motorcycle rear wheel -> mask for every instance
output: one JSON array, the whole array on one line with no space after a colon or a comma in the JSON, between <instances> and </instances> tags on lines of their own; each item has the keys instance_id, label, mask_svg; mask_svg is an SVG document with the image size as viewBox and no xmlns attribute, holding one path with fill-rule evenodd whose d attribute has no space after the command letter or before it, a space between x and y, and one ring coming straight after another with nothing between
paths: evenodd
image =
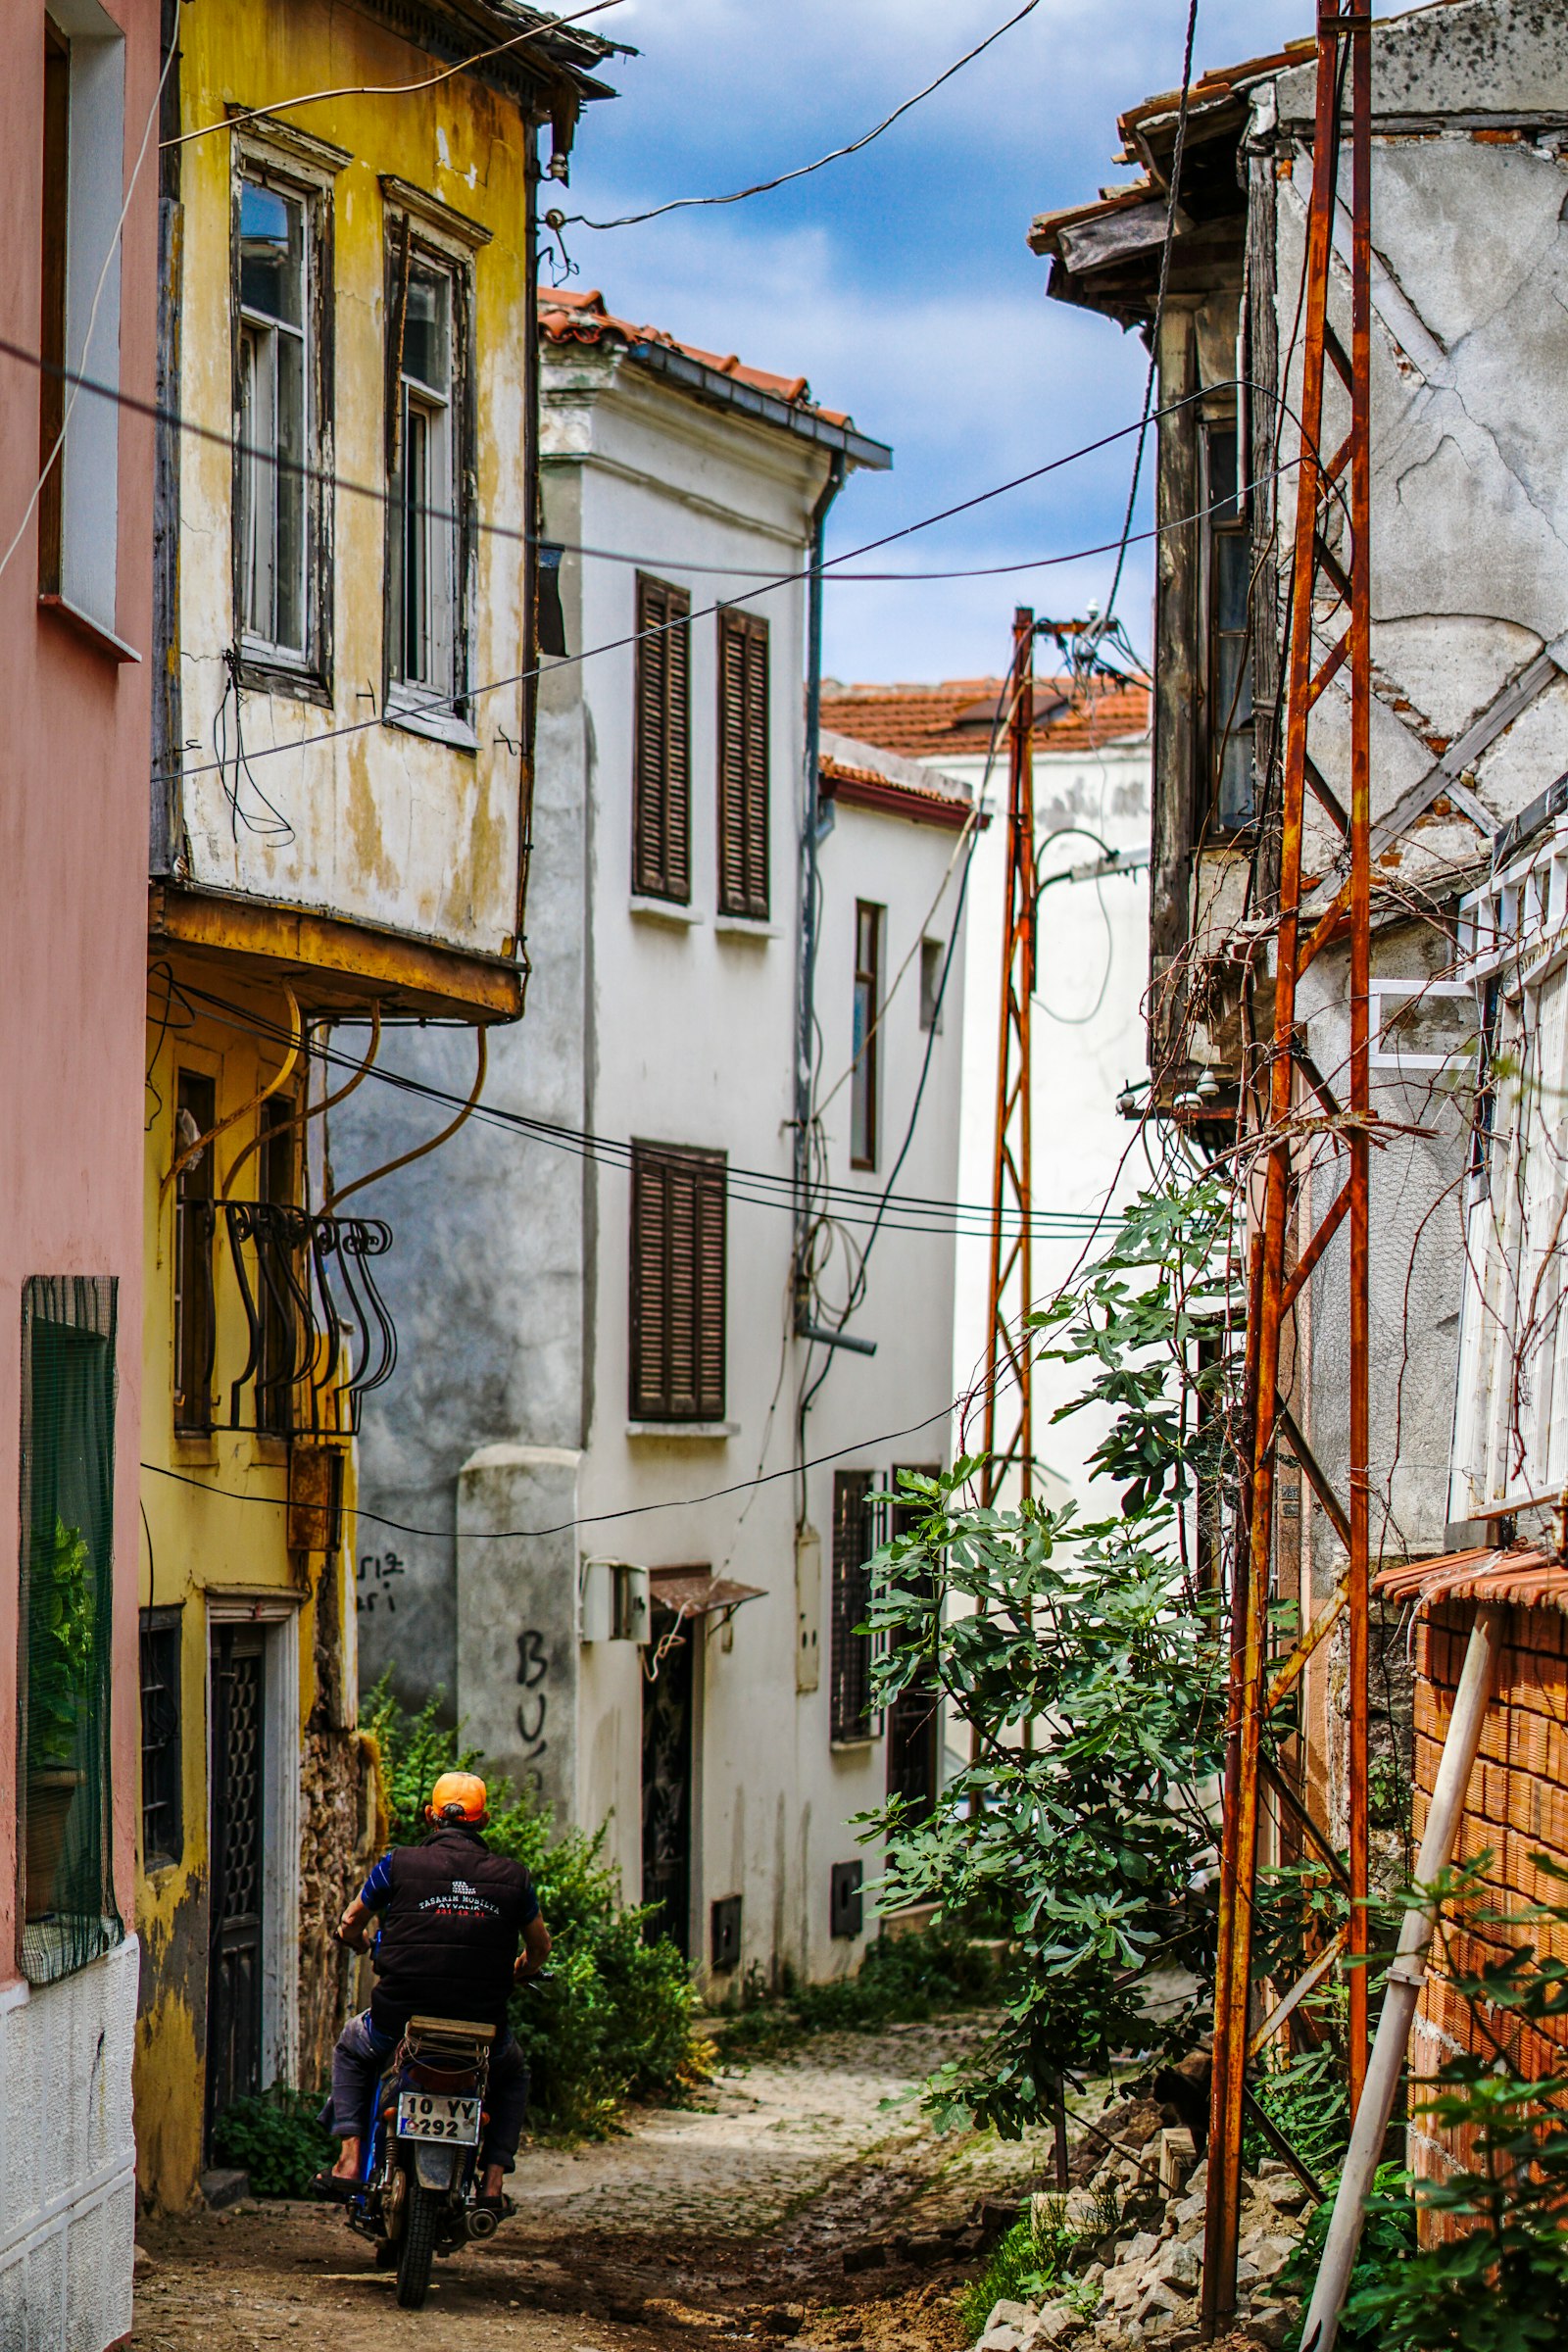
<instances>
[{"instance_id":1,"label":"motorcycle rear wheel","mask_svg":"<svg viewBox=\"0 0 1568 2352\"><path fill-rule=\"evenodd\" d=\"M423 2307L431 2277L437 2224L441 2200L435 2193L411 2180L409 2184L403 2230L398 2249L397 2301L401 2307L416 2309Z\"/></svg>"}]
</instances>

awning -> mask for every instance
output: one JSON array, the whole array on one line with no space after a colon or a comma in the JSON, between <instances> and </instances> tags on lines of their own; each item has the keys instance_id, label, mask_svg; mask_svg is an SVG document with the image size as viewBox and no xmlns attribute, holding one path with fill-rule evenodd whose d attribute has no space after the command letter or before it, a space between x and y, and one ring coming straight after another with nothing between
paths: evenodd
<instances>
[{"instance_id":1,"label":"awning","mask_svg":"<svg viewBox=\"0 0 1568 2352\"><path fill-rule=\"evenodd\" d=\"M1448 1599L1483 1601L1518 1606L1548 1605L1568 1613L1568 1564L1538 1546L1518 1544L1504 1548L1479 1547L1385 1568L1374 1580L1374 1589L1386 1598L1424 1607Z\"/></svg>"},{"instance_id":2,"label":"awning","mask_svg":"<svg viewBox=\"0 0 1568 2352\"><path fill-rule=\"evenodd\" d=\"M763 1596L763 1590L735 1580L714 1577L710 1571L695 1568L654 1569L650 1571L651 1599L655 1608L662 1608L682 1620L734 1609L751 1599Z\"/></svg>"}]
</instances>

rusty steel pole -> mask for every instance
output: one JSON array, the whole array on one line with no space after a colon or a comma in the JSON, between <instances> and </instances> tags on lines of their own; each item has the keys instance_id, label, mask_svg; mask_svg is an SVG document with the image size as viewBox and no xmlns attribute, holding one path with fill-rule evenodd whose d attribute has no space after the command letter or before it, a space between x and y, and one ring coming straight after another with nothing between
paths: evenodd
<instances>
[{"instance_id":1,"label":"rusty steel pole","mask_svg":"<svg viewBox=\"0 0 1568 2352\"><path fill-rule=\"evenodd\" d=\"M1354 1915L1348 1949L1364 1949L1367 1871L1367 1680L1369 1534L1369 699L1370 19L1336 0L1319 0L1312 188L1302 307L1302 363L1279 864L1273 1046L1267 1070L1267 1120L1256 1140L1264 1199L1252 1239L1246 1380L1248 1473L1238 1531L1246 1551L1235 1567L1201 2323L1207 2339L1221 2332L1236 2303L1254 1894L1259 1853L1263 1717L1273 1574L1275 1467L1283 1414L1281 1345L1292 1308L1341 1222L1348 1222L1348 1507L1324 1505L1348 1535L1350 1880ZM1289 1275L1286 1240L1298 1198L1291 1128L1300 1046L1297 1023L1298 983L1319 952L1349 936L1348 1116L1343 1120L1344 1180ZM1308 757L1309 711L1348 663L1351 724L1349 814L1345 813ZM1351 119L1351 336L1348 354L1329 319L1341 144L1341 59L1347 43ZM1310 789L1340 832L1344 881L1303 939L1301 917L1303 820ZM1351 2094L1358 2097L1366 2066L1366 1971L1351 1967ZM1349 397L1349 431L1332 454L1323 447L1326 368L1332 367Z\"/></svg>"},{"instance_id":2,"label":"rusty steel pole","mask_svg":"<svg viewBox=\"0 0 1568 2352\"><path fill-rule=\"evenodd\" d=\"M1018 608L1014 615L1011 659L1005 692L1008 714L1008 813L995 1132L988 1329L983 1422L981 1493L984 1505L994 1505L1007 1472L1016 1465L1022 1498L1033 1494L1031 1349L1023 1319L1032 1304L1032 1140L1031 1015L1034 982L1037 891L1035 858L1033 758L1033 677L1035 618L1032 609ZM1017 1405L1004 1410L1005 1442L999 1442L999 1392L1009 1377L1016 1388ZM1009 1239L1004 1230L1009 1212L1016 1217L1016 1231Z\"/></svg>"}]
</instances>

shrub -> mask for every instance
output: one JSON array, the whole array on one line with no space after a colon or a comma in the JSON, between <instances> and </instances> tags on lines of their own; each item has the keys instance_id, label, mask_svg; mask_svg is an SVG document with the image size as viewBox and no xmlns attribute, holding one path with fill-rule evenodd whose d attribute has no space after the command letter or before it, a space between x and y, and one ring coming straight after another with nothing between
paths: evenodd
<instances>
[{"instance_id":1,"label":"shrub","mask_svg":"<svg viewBox=\"0 0 1568 2352\"><path fill-rule=\"evenodd\" d=\"M1019 2220L994 2249L984 2272L963 2290L958 2316L969 2338L979 2335L994 2305L1004 2299L1042 2303L1056 2298L1075 2304L1087 2317L1099 2301L1099 2288L1071 2278L1071 2266L1082 2248L1114 2230L1118 2216L1114 2194L1103 2198L1090 2226L1082 2230L1067 2226L1063 2201L1052 2198L1031 2199L1022 2207Z\"/></svg>"},{"instance_id":2,"label":"shrub","mask_svg":"<svg viewBox=\"0 0 1568 2352\"><path fill-rule=\"evenodd\" d=\"M603 1858L603 1834L556 1833L547 1813L502 1781L492 1781L487 1844L528 1868L555 1942L550 1980L514 1997L512 2027L531 2071L531 2109L537 2125L560 2135L604 2134L625 2101L676 2096L702 2075L705 2048L693 2036L694 1997L685 1962L668 1938L648 1938L649 1910L623 1905L615 1874ZM366 1701L365 1726L378 1741L388 1790L393 1843L413 1843L426 1833L421 1811L437 1775L449 1769L482 1769L482 1759L439 1719L439 1696L414 1716L397 1706L384 1678Z\"/></svg>"},{"instance_id":3,"label":"shrub","mask_svg":"<svg viewBox=\"0 0 1568 2352\"><path fill-rule=\"evenodd\" d=\"M769 2057L813 2032L873 2033L894 2022L918 2022L987 2001L995 1995L1000 1971L994 1953L952 1923L939 1919L924 1929L898 1936L883 1935L867 1946L857 1974L825 1983L801 1985L787 1970L780 2001L770 2002L755 1976L741 1986L722 2040L725 2057Z\"/></svg>"},{"instance_id":4,"label":"shrub","mask_svg":"<svg viewBox=\"0 0 1568 2352\"><path fill-rule=\"evenodd\" d=\"M245 2171L257 2196L302 2197L314 2174L336 2159L339 2144L316 2120L322 2098L276 2084L264 2093L235 2101L217 2122L212 2142L219 2162Z\"/></svg>"}]
</instances>

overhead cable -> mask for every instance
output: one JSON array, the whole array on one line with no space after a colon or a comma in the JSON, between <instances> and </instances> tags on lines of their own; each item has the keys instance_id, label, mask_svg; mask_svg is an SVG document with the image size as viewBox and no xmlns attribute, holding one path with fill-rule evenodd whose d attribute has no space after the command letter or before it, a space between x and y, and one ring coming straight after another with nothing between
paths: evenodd
<instances>
[{"instance_id":1,"label":"overhead cable","mask_svg":"<svg viewBox=\"0 0 1568 2352\"><path fill-rule=\"evenodd\" d=\"M812 161L759 183L724 194L672 199L645 211L608 220L592 220L582 214L547 216L553 222L558 219L560 226L582 225L600 231L640 224L678 210L700 207L729 206L786 185L863 150L916 106L948 82L1037 8L1040 0L1026 0L1021 8L921 89L901 103L891 114L858 138Z\"/></svg>"}]
</instances>

